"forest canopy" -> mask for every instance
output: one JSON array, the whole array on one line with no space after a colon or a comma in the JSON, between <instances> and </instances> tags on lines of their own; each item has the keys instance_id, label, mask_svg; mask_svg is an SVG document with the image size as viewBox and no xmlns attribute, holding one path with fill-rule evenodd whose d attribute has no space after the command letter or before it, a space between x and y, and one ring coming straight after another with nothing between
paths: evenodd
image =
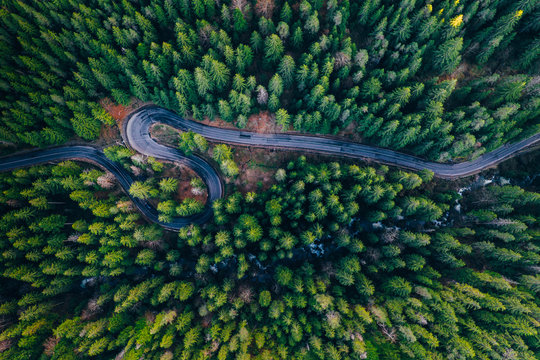
<instances>
[{"instance_id":1,"label":"forest canopy","mask_svg":"<svg viewBox=\"0 0 540 360\"><path fill-rule=\"evenodd\" d=\"M526 163L514 158L503 177L501 169L454 181L439 180L428 169L418 172L327 156L292 153L282 157L269 150L259 158L254 149L216 143L195 132L152 128L155 141L174 145L181 160L199 158L225 195L212 198L212 183L186 161L167 162L124 147L115 127L125 124L110 108L128 110L153 103L186 118L228 128L251 129L255 118L265 130L329 135L397 150L438 162L461 162L540 132L540 2L536 0L57 0L0 0L0 145L3 150L83 143L113 165L114 173L77 160L28 166L0 174L0 360L73 360L77 359L156 360L287 360L292 359L323 360L535 360L540 358L540 203L538 154ZM204 213L204 221L174 228L165 226L180 217L189 222Z\"/></svg>"},{"instance_id":2,"label":"forest canopy","mask_svg":"<svg viewBox=\"0 0 540 360\"><path fill-rule=\"evenodd\" d=\"M432 182L430 172L412 173L397 170L330 163L311 164L302 157L276 172L277 183L267 192L242 194L237 192L214 203L215 219L204 227L192 225L174 234L145 223L131 203L102 180L104 172L71 162L22 169L0 176L0 264L2 269L0 359L141 359L415 359L536 359L539 353L538 330L539 252L538 247L540 195L517 186L492 184L464 190L463 195Z\"/></svg>"},{"instance_id":3,"label":"forest canopy","mask_svg":"<svg viewBox=\"0 0 540 360\"><path fill-rule=\"evenodd\" d=\"M330 0L275 1L153 0L19 1L3 0L1 10L0 109L1 113L0 140L39 146L62 143L75 134L88 141L98 137L101 123L114 124L97 102L106 97L120 104L127 104L135 98L171 109L183 116L199 120L219 118L243 128L251 115L268 110L283 130L334 134L344 129L366 142L402 150L440 161L472 157L538 131L540 108L538 76L540 57L540 8L537 1L525 0L516 1L498 0L481 2L465 0L440 1Z\"/></svg>"}]
</instances>

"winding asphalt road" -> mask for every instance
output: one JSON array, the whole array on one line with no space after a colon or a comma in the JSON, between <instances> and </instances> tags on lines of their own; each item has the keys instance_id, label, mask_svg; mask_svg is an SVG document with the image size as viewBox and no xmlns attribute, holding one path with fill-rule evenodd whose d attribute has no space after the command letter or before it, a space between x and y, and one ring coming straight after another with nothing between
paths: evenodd
<instances>
[{"instance_id":1,"label":"winding asphalt road","mask_svg":"<svg viewBox=\"0 0 540 360\"><path fill-rule=\"evenodd\" d=\"M224 195L223 184L216 170L203 158L196 156L186 156L179 150L159 144L150 137L150 127L156 123L166 124L181 130L196 132L213 141L249 146L299 150L371 160L414 170L430 169L437 177L449 179L464 177L477 173L506 159L526 148L540 143L540 133L516 143L505 145L472 161L455 164L442 164L427 161L417 157L386 149L323 137L286 134L260 134L229 129L222 129L201 124L181 117L165 109L157 107L145 107L129 115L124 124L124 136L128 144L139 153L182 164L193 169L208 186L208 201L202 213L188 217L178 217L167 223L159 222L157 210L146 201L129 196L134 203L148 220L159 224L169 230L177 230L191 223L203 224L212 218L211 203ZM119 164L108 159L101 150L88 146L64 146L14 155L0 159L0 171L7 171L22 167L62 160L81 160L96 164L115 175L121 186L127 192L135 178Z\"/></svg>"},{"instance_id":2,"label":"winding asphalt road","mask_svg":"<svg viewBox=\"0 0 540 360\"><path fill-rule=\"evenodd\" d=\"M70 160L78 160L88 162L96 165L112 173L117 179L120 185L143 215L147 219L160 225L169 230L177 231L181 228L189 224L194 223L202 224L208 221L213 217L211 206L212 201L223 195L223 189L221 185L216 189L209 190L209 200L202 213L187 217L180 217L174 218L171 222L165 223L158 220L158 211L148 201L132 197L128 191L132 183L137 180L134 176L123 167L120 163L114 162L107 158L101 150L91 146L64 146L59 147L33 151L2 158L0 158L0 172L13 170L14 169L46 163ZM186 157L179 152L180 158L174 158L175 161L185 164L196 170L205 182L210 183L220 182L219 174L204 160L197 157Z\"/></svg>"},{"instance_id":3,"label":"winding asphalt road","mask_svg":"<svg viewBox=\"0 0 540 360\"><path fill-rule=\"evenodd\" d=\"M287 134L261 134L231 129L223 129L205 125L197 122L185 119L165 109L157 107L148 107L133 113L127 122L125 134L129 143L139 152L150 155L154 152L156 144L149 136L149 131L152 124L157 123L163 123L184 131L190 130L200 134L211 141L258 147L266 147L296 150L306 150L310 152L343 156L365 160L370 160L413 170L430 169L438 178L454 179L468 176L477 173L506 159L527 147L540 143L540 133L516 143L505 145L474 160L455 164L445 164L432 162L410 155L387 149L324 137Z\"/></svg>"}]
</instances>

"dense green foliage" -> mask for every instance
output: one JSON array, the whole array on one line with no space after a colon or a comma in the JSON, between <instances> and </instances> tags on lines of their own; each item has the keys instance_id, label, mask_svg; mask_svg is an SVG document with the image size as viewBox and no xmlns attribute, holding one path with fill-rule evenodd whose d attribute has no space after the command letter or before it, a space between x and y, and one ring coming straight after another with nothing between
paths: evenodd
<instances>
[{"instance_id":1,"label":"dense green foliage","mask_svg":"<svg viewBox=\"0 0 540 360\"><path fill-rule=\"evenodd\" d=\"M213 202L214 218L203 226L191 225L174 234L145 221L111 174L70 161L0 174L0 360L59 359L220 359L434 359L540 359L540 242L540 195L532 188L502 184L472 184L459 192L456 185L433 180L430 171L416 173L333 162L313 164L301 156L275 172L275 183L265 192L235 193L235 180L240 171L229 145L209 143L197 133L183 132L177 144L184 153L211 156L227 179L228 196ZM103 126L115 126L115 121L101 105L105 97L126 106L136 99L166 107L195 120L220 118L241 128L251 125L250 116L267 111L281 130L351 135L356 139L442 161L468 159L540 130L540 2L533 0L400 0L222 0L0 0L0 142L41 146L63 143L75 135L85 140L96 140ZM173 167L116 144L105 149L105 155L131 172L137 179L128 190L130 196L150 201L163 222L202 211L206 187L199 177L178 177ZM517 169L521 180L534 173ZM179 188L190 188L191 194L178 194Z\"/></svg>"},{"instance_id":2,"label":"dense green foliage","mask_svg":"<svg viewBox=\"0 0 540 360\"><path fill-rule=\"evenodd\" d=\"M96 170L83 170L72 162L20 170L0 176L0 268L2 272L0 359L73 359L77 358L170 359L499 359L537 359L540 350L538 292L540 195L514 186L489 185L466 191L463 196L432 183L430 172L415 173L334 163L311 165L301 158L276 172L277 183L266 193L233 194L214 203L215 221L203 228L193 225L175 234L145 224L122 195L104 192L99 180L104 174ZM165 181L160 186L164 192L171 185Z\"/></svg>"},{"instance_id":3,"label":"dense green foliage","mask_svg":"<svg viewBox=\"0 0 540 360\"><path fill-rule=\"evenodd\" d=\"M415 153L441 161L479 155L517 137L537 131L540 108L538 84L532 76L538 75L540 15L539 3L533 0L451 1L329 0L274 1L152 0L19 1L2 0L0 42L1 139L39 146L64 142L73 132L86 140L98 137L101 122L108 124L115 123L96 101L106 96L121 104L128 104L133 97L155 103L196 119L219 117L240 127L246 126L250 114L265 110L275 113L275 121L284 128L319 133L335 133L353 123L352 129L369 142Z\"/></svg>"}]
</instances>

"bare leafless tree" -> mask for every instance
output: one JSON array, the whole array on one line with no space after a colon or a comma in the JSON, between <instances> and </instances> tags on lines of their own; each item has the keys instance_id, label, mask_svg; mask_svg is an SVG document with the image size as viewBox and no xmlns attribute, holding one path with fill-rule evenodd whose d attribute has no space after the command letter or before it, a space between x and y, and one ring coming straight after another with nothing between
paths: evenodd
<instances>
[{"instance_id":1,"label":"bare leafless tree","mask_svg":"<svg viewBox=\"0 0 540 360\"><path fill-rule=\"evenodd\" d=\"M239 298L245 303L251 303L253 296L253 292L251 287L247 285L241 285L239 288Z\"/></svg>"},{"instance_id":2,"label":"bare leafless tree","mask_svg":"<svg viewBox=\"0 0 540 360\"><path fill-rule=\"evenodd\" d=\"M48 356L52 356L54 352L54 349L60 340L60 338L58 338L55 336L51 336L47 338L43 344L44 349L44 353ZM0 348L0 352L2 351Z\"/></svg>"},{"instance_id":3,"label":"bare leafless tree","mask_svg":"<svg viewBox=\"0 0 540 360\"><path fill-rule=\"evenodd\" d=\"M343 52L337 52L334 57L335 59L335 65L338 69L339 68L349 65L351 62L351 57L347 54Z\"/></svg>"},{"instance_id":4,"label":"bare leafless tree","mask_svg":"<svg viewBox=\"0 0 540 360\"><path fill-rule=\"evenodd\" d=\"M255 11L257 15L267 17L265 18L271 19L272 17L275 6L275 4L273 0L257 0L255 7Z\"/></svg>"},{"instance_id":5,"label":"bare leafless tree","mask_svg":"<svg viewBox=\"0 0 540 360\"><path fill-rule=\"evenodd\" d=\"M260 84L257 88L257 102L261 105L263 105L267 103L268 101L268 93L266 89L261 85Z\"/></svg>"},{"instance_id":6,"label":"bare leafless tree","mask_svg":"<svg viewBox=\"0 0 540 360\"><path fill-rule=\"evenodd\" d=\"M245 8L247 4L247 0L232 0L231 5L231 9L237 9L244 13Z\"/></svg>"},{"instance_id":7,"label":"bare leafless tree","mask_svg":"<svg viewBox=\"0 0 540 360\"><path fill-rule=\"evenodd\" d=\"M100 176L97 180L98 185L105 189L110 189L114 187L115 183L115 178L113 174L107 171L104 175Z\"/></svg>"}]
</instances>

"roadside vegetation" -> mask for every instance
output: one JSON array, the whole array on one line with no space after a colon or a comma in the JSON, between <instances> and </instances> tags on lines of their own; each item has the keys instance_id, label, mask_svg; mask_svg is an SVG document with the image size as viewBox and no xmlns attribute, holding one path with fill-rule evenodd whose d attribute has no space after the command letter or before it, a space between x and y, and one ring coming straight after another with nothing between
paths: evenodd
<instances>
[{"instance_id":1,"label":"roadside vegetation","mask_svg":"<svg viewBox=\"0 0 540 360\"><path fill-rule=\"evenodd\" d=\"M538 278L538 226L540 195L517 186L490 184L459 193L445 182L433 182L429 171L416 174L387 168L307 162L302 156L275 172L276 184L264 193L235 193L214 203L215 218L203 227L192 225L172 234L145 222L125 195L109 187L106 173L70 162L22 169L0 176L0 259L2 278L0 314L4 325L0 337L0 359L150 358L154 359L205 358L422 359L537 358ZM167 193L174 181L164 177L159 183L160 193Z\"/></svg>"},{"instance_id":2,"label":"roadside vegetation","mask_svg":"<svg viewBox=\"0 0 540 360\"><path fill-rule=\"evenodd\" d=\"M88 140L98 138L102 124L114 125L114 121L97 102L105 96L124 106L135 98L171 109L184 116L198 120L220 118L241 128L246 126L250 115L268 110L282 130L292 129L313 133L334 134L346 128L370 143L414 153L438 161L459 160L475 156L537 131L540 105L538 91L540 10L536 1L445 1L439 2L370 0L357 2L329 0L275 1L271 0L214 2L210 0L178 1L139 0L135 1L87 0L82 2L62 1L55 2L6 0L2 2L2 15L0 79L1 110L0 140L38 146L63 143L74 134Z\"/></svg>"},{"instance_id":3,"label":"roadside vegetation","mask_svg":"<svg viewBox=\"0 0 540 360\"><path fill-rule=\"evenodd\" d=\"M177 216L185 217L199 213L204 209L206 195L206 185L192 170L183 168L178 170L174 165L161 163L154 158L137 154L132 150L122 146L116 145L105 148L104 152L109 159L120 163L138 179L130 187L129 194L136 198L149 201L159 212L159 221L167 223ZM108 174L108 189L114 186L114 175ZM189 172L187 179L183 172ZM180 189L180 181L185 185ZM179 202L179 197L184 198ZM164 174L169 172L170 176ZM181 190L185 193L180 194Z\"/></svg>"},{"instance_id":4,"label":"roadside vegetation","mask_svg":"<svg viewBox=\"0 0 540 360\"><path fill-rule=\"evenodd\" d=\"M455 181L436 180L430 171L413 172L353 160L290 152L285 156L209 142L199 134L156 125L152 131L158 141L214 163L226 185L224 197L207 204L208 187L193 170L137 153L121 144L118 129L124 115L141 104L153 103L206 124L264 132L287 131L337 135L443 162L466 160L540 131L540 2L528 0L424 0L121 0L0 0L0 146L14 148L50 146L70 141L108 144L103 153L131 173L136 181L123 191L114 175L76 160L24 168L0 174L0 360L148 359L298 360L531 360L540 359L540 192L538 151L501 164L499 169ZM134 197L157 209L162 224L212 208L214 216L203 224L185 226L175 233L145 219L133 202Z\"/></svg>"}]
</instances>

